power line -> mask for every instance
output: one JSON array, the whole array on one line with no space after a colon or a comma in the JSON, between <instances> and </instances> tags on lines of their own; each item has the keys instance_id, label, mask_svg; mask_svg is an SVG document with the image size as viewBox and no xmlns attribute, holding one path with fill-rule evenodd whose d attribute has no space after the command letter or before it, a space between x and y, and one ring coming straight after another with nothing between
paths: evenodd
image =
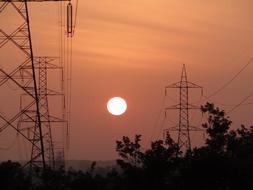
<instances>
[{"instance_id":1,"label":"power line","mask_svg":"<svg viewBox=\"0 0 253 190\"><path fill-rule=\"evenodd\" d=\"M237 105L238 104L232 104L224 103L220 101L216 101L215 99L214 103L217 103L219 105L229 107L233 107ZM253 103L253 102L245 102L247 103L243 103L239 106L243 106L252 105Z\"/></svg>"},{"instance_id":2,"label":"power line","mask_svg":"<svg viewBox=\"0 0 253 190\"><path fill-rule=\"evenodd\" d=\"M248 62L236 73L233 77L219 88L210 95L206 97L202 100L200 101L205 101L216 95L232 83L245 69L252 63L253 59L253 58L250 58Z\"/></svg>"},{"instance_id":3,"label":"power line","mask_svg":"<svg viewBox=\"0 0 253 190\"><path fill-rule=\"evenodd\" d=\"M243 99L231 109L228 111L228 114L232 112L242 105L243 105L243 103L247 101L252 95L253 97L253 91L251 91L248 96L247 96Z\"/></svg>"},{"instance_id":4,"label":"power line","mask_svg":"<svg viewBox=\"0 0 253 190\"><path fill-rule=\"evenodd\" d=\"M76 0L75 12L74 21L73 30L73 34L71 35L74 35L76 27L77 19L78 5L78 0Z\"/></svg>"},{"instance_id":5,"label":"power line","mask_svg":"<svg viewBox=\"0 0 253 190\"><path fill-rule=\"evenodd\" d=\"M149 142L153 140L157 126L159 121L164 108L165 102L165 95L162 100L162 104L161 105L157 116L153 125L152 133L151 134L150 141Z\"/></svg>"},{"instance_id":6,"label":"power line","mask_svg":"<svg viewBox=\"0 0 253 190\"><path fill-rule=\"evenodd\" d=\"M165 118L164 116L160 126L157 125L159 125L159 122L164 109L165 105L166 96L164 96L162 100L162 102L158 113L154 123L153 126L151 136L149 141L147 142L151 142L153 139L157 140L159 135L159 133L156 136L157 129L156 131L157 127L159 127L158 133L160 130L161 132L163 127L163 126L165 122L165 119L170 122L174 124L176 124L176 122L170 119L166 116ZM176 101L173 98L171 99L174 101Z\"/></svg>"}]
</instances>

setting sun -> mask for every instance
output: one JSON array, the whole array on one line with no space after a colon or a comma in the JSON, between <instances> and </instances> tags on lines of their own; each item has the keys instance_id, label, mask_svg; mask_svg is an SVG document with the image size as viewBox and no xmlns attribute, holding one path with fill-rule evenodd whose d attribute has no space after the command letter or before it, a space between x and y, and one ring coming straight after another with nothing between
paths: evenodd
<instances>
[{"instance_id":1,"label":"setting sun","mask_svg":"<svg viewBox=\"0 0 253 190\"><path fill-rule=\"evenodd\" d=\"M119 97L114 97L110 99L107 103L107 109L109 112L110 113L113 115L117 116L121 115L125 112L127 108L127 104L125 100L123 98Z\"/></svg>"}]
</instances>

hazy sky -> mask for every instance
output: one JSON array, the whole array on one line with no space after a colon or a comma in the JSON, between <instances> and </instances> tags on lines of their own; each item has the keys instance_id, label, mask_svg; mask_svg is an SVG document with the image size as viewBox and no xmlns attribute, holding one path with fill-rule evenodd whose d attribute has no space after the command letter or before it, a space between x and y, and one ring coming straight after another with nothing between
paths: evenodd
<instances>
[{"instance_id":1,"label":"hazy sky","mask_svg":"<svg viewBox=\"0 0 253 190\"><path fill-rule=\"evenodd\" d=\"M199 0L96 0L80 0L78 9L77 26L73 42L73 64L72 115L70 159L114 159L117 155L115 151L115 141L126 135L132 137L136 134L142 134L145 147L152 136L157 137L162 131L161 125L164 114L160 112L162 105L175 104L174 100L179 100L178 91L168 91L168 96L164 104L164 86L179 81L181 72L182 64L186 64L189 81L204 87L204 93L206 97L220 87L234 76L253 55L253 14L252 10L253 0L226 0L222 1L214 0L203 1ZM57 55L58 51L57 30L57 3L37 3L30 6L32 32L35 55ZM228 110L232 107L223 105L235 105L252 91L252 79L253 63L230 85L210 100ZM106 111L106 103L112 96L120 96L126 99L128 106L127 112L119 117L113 117ZM252 124L252 115L251 110L253 105L245 105L235 110L231 115L236 127L243 122L247 125ZM201 114L195 113L192 124L199 124ZM201 98L199 92L193 92L190 99L196 101ZM171 112L168 117L177 123L177 115ZM164 127L173 125L173 122L166 121ZM9 17L7 22L11 22L16 17ZM253 97L247 101L253 103ZM194 137L201 139L201 134ZM0 154L6 154L2 150Z\"/></svg>"}]
</instances>

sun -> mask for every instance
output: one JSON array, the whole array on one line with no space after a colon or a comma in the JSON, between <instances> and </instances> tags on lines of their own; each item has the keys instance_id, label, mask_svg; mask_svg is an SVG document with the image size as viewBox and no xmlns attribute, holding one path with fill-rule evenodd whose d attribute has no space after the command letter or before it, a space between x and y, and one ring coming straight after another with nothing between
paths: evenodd
<instances>
[{"instance_id":1,"label":"sun","mask_svg":"<svg viewBox=\"0 0 253 190\"><path fill-rule=\"evenodd\" d=\"M114 97L110 99L107 103L107 108L108 112L112 114L113 115L117 116L121 115L125 112L127 108L127 104L125 100L123 98L119 97Z\"/></svg>"}]
</instances>

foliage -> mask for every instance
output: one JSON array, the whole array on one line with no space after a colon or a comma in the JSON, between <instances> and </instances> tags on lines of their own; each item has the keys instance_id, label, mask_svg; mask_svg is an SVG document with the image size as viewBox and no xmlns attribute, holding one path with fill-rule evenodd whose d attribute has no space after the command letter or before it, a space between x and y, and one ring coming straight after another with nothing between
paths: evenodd
<instances>
[{"instance_id":1,"label":"foliage","mask_svg":"<svg viewBox=\"0 0 253 190\"><path fill-rule=\"evenodd\" d=\"M205 190L218 189L251 189L253 183L251 179L253 175L253 126L248 129L244 126L236 130L230 130L232 122L226 114L224 110L221 110L213 104L208 103L200 108L203 113L208 115L208 120L201 126L205 129L207 136L204 147L195 147L192 151L188 150L186 154L182 154L179 150L178 146L168 135L165 141L160 140L151 143L151 148L145 151L140 151L140 136L136 136L135 142L138 142L138 146L130 146L131 149L127 148L131 143L128 137L123 137L122 141L117 141L117 150L122 159L118 161L123 170L126 179L134 177L142 185L138 185L150 189L201 189ZM129 168L139 168L135 172L137 177L128 172ZM131 160L138 160L137 164ZM131 180L127 183L135 184Z\"/></svg>"},{"instance_id":2,"label":"foliage","mask_svg":"<svg viewBox=\"0 0 253 190\"><path fill-rule=\"evenodd\" d=\"M100 175L95 173L96 163L92 163L90 167L86 172L80 171L76 171L72 169L66 170L62 168L55 170L47 168L43 171L33 172L32 178L29 174L19 163L9 161L0 163L0 184L1 189L38 189L42 190L46 189L55 190L61 189L72 190L78 189L97 190L126 190L149 189L157 189L161 190L166 189L179 190L190 189L213 190L252 189L253 185L253 127L246 127L242 125L239 129L231 130L231 121L224 111L214 106L214 104L208 103L201 107L203 114L207 114L207 121L201 125L205 129L207 136L204 146L194 148L183 154L177 145L168 134L165 140L159 140L152 142L150 148L145 150L141 146L141 135L136 135L133 141L125 136L120 140L116 142L116 149L120 158L116 161L121 170L113 169L108 170L107 175Z\"/></svg>"},{"instance_id":3,"label":"foliage","mask_svg":"<svg viewBox=\"0 0 253 190\"><path fill-rule=\"evenodd\" d=\"M23 189L28 189L29 185L30 185L29 180L25 172L22 168L20 164L17 162L13 162L9 160L10 161L2 162L0 165L0 188L6 190L18 189L22 190Z\"/></svg>"}]
</instances>

